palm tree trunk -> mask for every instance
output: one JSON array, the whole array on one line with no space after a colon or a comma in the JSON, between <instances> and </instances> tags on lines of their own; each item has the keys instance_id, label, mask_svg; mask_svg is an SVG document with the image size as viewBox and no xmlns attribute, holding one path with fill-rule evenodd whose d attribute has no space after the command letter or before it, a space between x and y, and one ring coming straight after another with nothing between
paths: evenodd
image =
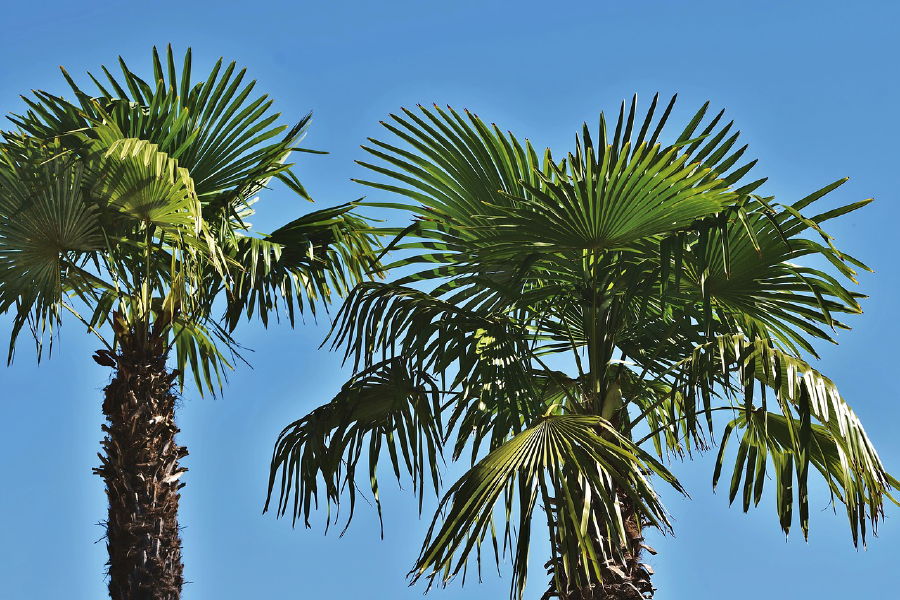
<instances>
[{"instance_id":1,"label":"palm tree trunk","mask_svg":"<svg viewBox=\"0 0 900 600\"><path fill-rule=\"evenodd\" d=\"M101 466L93 470L105 480L109 506L106 535L109 555L108 570L111 600L179 600L183 580L183 570L177 514L181 474L187 470L178 466L179 459L187 455L186 449L176 444L175 435L179 430L174 422L176 397L172 385L175 374L167 373L165 344L159 339L140 342L138 335L121 335L119 355L114 356L105 351L98 352L97 362L115 367L115 375L105 390L103 411L108 423L101 428L107 434L102 443L105 455L101 455Z\"/></svg>"},{"instance_id":2,"label":"palm tree trunk","mask_svg":"<svg viewBox=\"0 0 900 600\"><path fill-rule=\"evenodd\" d=\"M609 556L611 560L601 566L602 580L597 581L592 569L585 569L583 565L579 565L582 574L590 578L590 584L579 586L566 580L561 566L554 565L551 559L546 566L551 576L548 591L542 596L542 600L557 598L564 600L650 600L655 590L649 580L654 571L641 561L644 548L655 554L655 552L643 543L642 526L640 526L632 504L628 496L620 491L618 495L623 515L626 539L621 551L622 559L614 559L616 553L611 550L609 540L590 526L588 534L595 544L595 556ZM559 572L558 584L553 574Z\"/></svg>"},{"instance_id":3,"label":"palm tree trunk","mask_svg":"<svg viewBox=\"0 0 900 600\"><path fill-rule=\"evenodd\" d=\"M645 600L653 597L654 590L649 579L654 571L641 561L644 548L642 531L645 524L638 524L639 516L635 514L630 498L619 490L618 495L623 515L626 538L622 553L623 559L608 563L603 568L603 580L599 587L600 594L595 593L594 597L603 600ZM601 543L608 543L605 539Z\"/></svg>"}]
</instances>

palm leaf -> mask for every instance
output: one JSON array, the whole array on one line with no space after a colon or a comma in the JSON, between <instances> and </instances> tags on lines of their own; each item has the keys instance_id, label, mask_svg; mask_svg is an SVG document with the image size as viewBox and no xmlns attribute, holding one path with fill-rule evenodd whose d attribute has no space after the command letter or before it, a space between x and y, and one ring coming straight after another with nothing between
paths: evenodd
<instances>
[{"instance_id":1,"label":"palm leaf","mask_svg":"<svg viewBox=\"0 0 900 600\"><path fill-rule=\"evenodd\" d=\"M734 500L739 484L739 473L747 459L744 489L744 509L749 508L751 481L755 481L756 502L762 489L766 452L770 451L782 467L789 461L796 467L801 525L805 538L808 534L807 472L811 461L826 476L832 489L839 490L839 498L846 504L854 544L865 541L867 515L874 529L883 513L884 498L893 499L887 491L897 482L889 476L858 418L839 393L834 383L803 361L767 344L761 337L749 342L742 335L724 336L697 349L690 358L680 363L678 378L682 395L693 400L697 395L691 388L706 388L718 382L742 394L742 416L730 424L723 438L714 482L721 471L724 448L732 429L744 429L729 499ZM754 381L774 391L781 413L769 434L764 390L762 409L753 406ZM782 525L786 533L791 524L790 509L786 503L778 507ZM791 484L786 475L781 474L779 495ZM715 370L722 379L708 377Z\"/></svg>"},{"instance_id":2,"label":"palm leaf","mask_svg":"<svg viewBox=\"0 0 900 600\"><path fill-rule=\"evenodd\" d=\"M236 275L233 287L228 294L229 303L225 318L229 328L234 329L243 313L249 318L256 311L263 323L267 325L269 312L278 309L279 303L284 306L291 324L294 324L294 304L302 311L307 302L314 315L316 299L330 300L333 293L343 296L349 292L354 282L363 280L367 275L368 270L376 268L372 246L371 225L351 212L356 205L349 203L336 207L312 212L281 227L269 235L262 237L236 236L227 247L229 258L242 267Z\"/></svg>"},{"instance_id":3,"label":"palm leaf","mask_svg":"<svg viewBox=\"0 0 900 600\"><path fill-rule=\"evenodd\" d=\"M441 431L439 390L429 376L400 358L381 362L360 373L346 384L332 401L285 428L279 436L271 463L268 493L265 510L269 508L276 480L280 478L280 494L276 513L282 517L290 508L294 523L302 512L307 528L311 509L318 504L318 481L323 479L329 511L332 504L339 508L342 494L345 490L349 495L348 527L354 513L357 490L356 469L363 453L368 452L368 471L371 489L381 518L376 470L382 446L387 446L394 472L399 482L401 475L400 457L420 499L420 511L426 483L426 472L437 495L440 481L438 461L441 457Z\"/></svg>"},{"instance_id":4,"label":"palm leaf","mask_svg":"<svg viewBox=\"0 0 900 600\"><path fill-rule=\"evenodd\" d=\"M117 79L104 67L110 90L90 74L100 96L87 94L62 70L76 99L74 103L45 92L37 92L35 101L26 99L30 109L25 115L14 115L12 121L28 134L40 138L48 138L88 130L102 121L107 113L119 125L124 136L146 140L179 162L192 175L198 196L207 211L207 218L236 202L247 199L272 177L280 179L303 196L305 192L285 159L301 136L311 116L306 116L293 127L275 124L280 114L270 112L272 101L265 95L252 98L255 81L244 84L245 70L219 60L204 80L197 83L192 82L192 59L190 49L186 52L181 70L176 69L173 51L169 45L164 59L153 49L154 85L147 84L120 61L121 78ZM168 68L162 69L163 59Z\"/></svg>"},{"instance_id":5,"label":"palm leaf","mask_svg":"<svg viewBox=\"0 0 900 600\"><path fill-rule=\"evenodd\" d=\"M619 435L600 417L560 415L545 418L511 439L482 459L449 489L440 504L413 572L413 580L426 575L431 581L440 576L444 585L460 572L471 552L482 540L492 524L495 507L505 493L506 515L517 508L522 514L514 521L527 528L534 505L533 500L514 506L516 480L521 479L524 489L535 495L539 489L552 492L557 520L550 525L569 535L576 553L567 556L566 575L570 580L586 584L591 574L599 575L599 565L606 557L596 555L593 543L587 540L589 528L600 532L610 540L611 551L616 552L625 536L616 494L609 490L624 489L646 519L658 527L669 528L668 518L645 473L654 472L681 492L679 483L660 463ZM527 556L527 548L518 548L516 556ZM524 585L524 579L517 571L512 577ZM519 536L519 543L527 544L528 536ZM441 526L437 527L439 516L445 511ZM525 564L517 560L517 569L525 569ZM582 571L575 568L576 559L580 560ZM514 582L513 594L522 594Z\"/></svg>"},{"instance_id":6,"label":"palm leaf","mask_svg":"<svg viewBox=\"0 0 900 600\"><path fill-rule=\"evenodd\" d=\"M3 149L0 167L0 313L16 307L9 356L11 361L17 335L26 322L31 322L40 350L40 333L58 321L60 309L68 291L74 286L80 291L90 286L79 267L85 254L104 247L96 208L86 201L83 192L84 166L71 156L60 155L59 147L44 147L23 139L20 147L9 146Z\"/></svg>"}]
</instances>

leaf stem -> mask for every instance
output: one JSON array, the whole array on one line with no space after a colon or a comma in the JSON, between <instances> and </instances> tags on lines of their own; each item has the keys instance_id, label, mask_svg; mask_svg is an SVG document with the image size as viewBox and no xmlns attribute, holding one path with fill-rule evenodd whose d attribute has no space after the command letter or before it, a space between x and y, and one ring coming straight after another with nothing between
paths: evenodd
<instances>
[{"instance_id":1,"label":"leaf stem","mask_svg":"<svg viewBox=\"0 0 900 600\"><path fill-rule=\"evenodd\" d=\"M96 335L110 353L115 352L113 348L99 332L88 322L70 305L63 300L62 305L63 306L88 328L88 331Z\"/></svg>"}]
</instances>

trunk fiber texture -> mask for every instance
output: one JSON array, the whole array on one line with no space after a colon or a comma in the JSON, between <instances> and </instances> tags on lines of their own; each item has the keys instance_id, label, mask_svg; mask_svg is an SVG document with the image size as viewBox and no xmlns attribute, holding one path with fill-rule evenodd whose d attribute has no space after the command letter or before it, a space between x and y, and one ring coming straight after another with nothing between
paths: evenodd
<instances>
[{"instance_id":1,"label":"trunk fiber texture","mask_svg":"<svg viewBox=\"0 0 900 600\"><path fill-rule=\"evenodd\" d=\"M183 570L177 513L179 501L180 477L186 469L180 468L178 463L188 452L174 441L178 429L174 421L176 398L173 388L174 373L167 373L164 343L158 339L136 344L133 336L123 336L119 353L115 356L105 350L94 356L98 363L115 367L114 377L104 391L103 412L108 422L101 427L106 436L102 443L101 466L93 470L105 481L109 505L106 536L109 555L108 571L111 600L179 600L183 581Z\"/></svg>"}]
</instances>

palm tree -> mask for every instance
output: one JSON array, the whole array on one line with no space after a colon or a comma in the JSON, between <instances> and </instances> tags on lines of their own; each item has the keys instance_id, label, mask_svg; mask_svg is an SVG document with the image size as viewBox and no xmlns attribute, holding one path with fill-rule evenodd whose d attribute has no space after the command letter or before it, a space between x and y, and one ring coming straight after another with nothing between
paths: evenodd
<instances>
[{"instance_id":1,"label":"palm tree","mask_svg":"<svg viewBox=\"0 0 900 600\"><path fill-rule=\"evenodd\" d=\"M104 479L110 507L106 528L110 596L115 600L178 599L183 581L177 513L185 448L177 444L175 419L176 383L183 387L186 372L192 373L199 391L214 393L239 349L231 334L243 317L257 315L266 323L271 312L285 311L292 325L295 311L349 290L363 275L372 254L368 223L352 214L350 204L308 214L266 234L253 234L247 221L257 194L274 177L303 198L309 198L286 160L305 130L310 115L291 128L280 124L266 96L252 97L253 83L243 83L245 71L219 61L203 82L191 82L191 52L187 53L179 76L170 46L163 61L154 47L152 84L146 83L121 62L122 78L116 79L105 67L106 86L94 79L99 95L89 96L64 72L75 98L73 102L39 91L25 115L12 117L19 131L5 133L0 166L0 311L14 316L9 355L10 362L21 330L27 325L36 339L40 359L43 336L59 325L64 312L87 327L103 344L93 359L114 371L104 392L103 411L107 421L100 466L94 470Z\"/></svg>"},{"instance_id":2,"label":"palm tree","mask_svg":"<svg viewBox=\"0 0 900 600\"><path fill-rule=\"evenodd\" d=\"M405 198L373 205L403 210L414 218L408 228L383 231L396 239L385 249L402 253L391 266L407 273L393 282L363 282L348 296L329 337L354 365L354 374L332 401L285 428L273 452L267 508L278 488L277 514L308 518L322 482L327 503L339 505L346 490L353 515L357 468L364 455L377 505L376 465L385 446L396 477L407 471L419 497L440 488L444 444L454 460L470 455L472 468L445 491L410 578L446 583L464 570L471 556L481 568L481 544L490 536L496 562L509 551L512 563L512 598L524 593L534 517L550 539L548 598L638 599L652 597L651 570L642 561L647 526L667 533L672 524L653 486L660 483L684 491L663 460L709 447L717 411L728 411L713 480L732 470L728 500L739 498L745 511L759 502L768 474L773 472L780 526L787 533L797 504L804 537L808 527L807 483L810 466L819 471L847 512L855 545L877 523L895 480L887 474L859 421L832 383L800 356L815 355L813 341L832 340L832 331L846 328L841 316L860 312L859 294L843 287L864 264L835 247L821 225L867 204L868 199L805 217L812 204L845 182L838 181L788 205L754 193L765 180L744 180L755 162L741 163L745 150L720 113L705 125L705 104L670 145L659 141L675 98L657 119L657 97L643 118L624 102L611 136L602 114L597 135L585 126L573 152L559 161L474 116L436 107L405 111L384 124L396 142L374 141L365 149L379 161L361 164L381 177L362 183ZM724 448L733 436L739 445L733 469L725 464Z\"/></svg>"}]
</instances>

